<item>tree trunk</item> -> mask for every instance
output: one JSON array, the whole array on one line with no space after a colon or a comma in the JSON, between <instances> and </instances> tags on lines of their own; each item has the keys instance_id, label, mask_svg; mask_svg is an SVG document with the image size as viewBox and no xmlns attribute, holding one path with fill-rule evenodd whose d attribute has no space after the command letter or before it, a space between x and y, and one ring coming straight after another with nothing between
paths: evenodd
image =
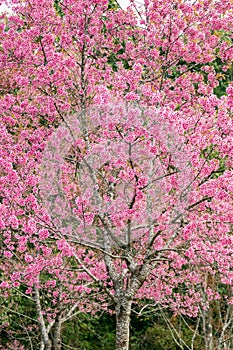
<instances>
[{"instance_id":1,"label":"tree trunk","mask_svg":"<svg viewBox=\"0 0 233 350\"><path fill-rule=\"evenodd\" d=\"M61 313L59 313L54 324L53 332L52 349L53 350L61 350L61 328L62 322L61 317Z\"/></svg>"},{"instance_id":2,"label":"tree trunk","mask_svg":"<svg viewBox=\"0 0 233 350\"><path fill-rule=\"evenodd\" d=\"M42 311L40 300L40 295L39 290L35 285L34 288L35 292L34 296L36 305L37 314L41 332L41 341L40 350L51 350L51 346L52 346L46 327Z\"/></svg>"},{"instance_id":3,"label":"tree trunk","mask_svg":"<svg viewBox=\"0 0 233 350\"><path fill-rule=\"evenodd\" d=\"M40 346L40 350L51 350L52 348L52 344L50 340L46 341L46 344L44 340L42 340Z\"/></svg>"},{"instance_id":4,"label":"tree trunk","mask_svg":"<svg viewBox=\"0 0 233 350\"><path fill-rule=\"evenodd\" d=\"M213 338L212 319L212 310L213 309L209 308L203 312L203 325L205 344L205 350L214 350Z\"/></svg>"},{"instance_id":5,"label":"tree trunk","mask_svg":"<svg viewBox=\"0 0 233 350\"><path fill-rule=\"evenodd\" d=\"M130 323L131 309L132 301L120 300L119 301L116 306L115 311L116 309L116 350L128 350L129 348L129 329Z\"/></svg>"}]
</instances>

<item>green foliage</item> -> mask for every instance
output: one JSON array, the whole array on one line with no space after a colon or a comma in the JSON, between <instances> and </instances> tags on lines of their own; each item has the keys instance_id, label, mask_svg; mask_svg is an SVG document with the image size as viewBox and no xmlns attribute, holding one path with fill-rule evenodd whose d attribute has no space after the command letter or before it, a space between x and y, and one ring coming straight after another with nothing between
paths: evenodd
<instances>
[{"instance_id":1,"label":"green foliage","mask_svg":"<svg viewBox=\"0 0 233 350\"><path fill-rule=\"evenodd\" d=\"M19 340L21 345L25 346L25 349L30 349L30 344L28 335L28 331L30 334L30 339L35 346L39 343L39 329L37 321L37 317L34 302L30 296L26 298L22 296L25 291L25 287L21 286L18 288L10 289L8 298L0 297L0 347L12 343L15 339Z\"/></svg>"},{"instance_id":2,"label":"green foliage","mask_svg":"<svg viewBox=\"0 0 233 350\"><path fill-rule=\"evenodd\" d=\"M105 35L107 32L106 24L104 23L102 28L101 33ZM104 19L104 18L103 17L103 19ZM106 18L105 17L105 19L106 19Z\"/></svg>"},{"instance_id":3,"label":"green foliage","mask_svg":"<svg viewBox=\"0 0 233 350\"><path fill-rule=\"evenodd\" d=\"M37 38L36 36L35 43L36 43L40 42L43 38L42 34L41 36L40 34Z\"/></svg>"},{"instance_id":4,"label":"green foliage","mask_svg":"<svg viewBox=\"0 0 233 350\"><path fill-rule=\"evenodd\" d=\"M108 56L107 64L111 65L113 71L116 72L118 69L117 64L118 62L122 62L124 68L127 69L131 69L131 67L129 63L129 60L120 58L117 56L120 55L124 52L124 49L122 48L116 53L118 54L112 53Z\"/></svg>"},{"instance_id":5,"label":"green foliage","mask_svg":"<svg viewBox=\"0 0 233 350\"><path fill-rule=\"evenodd\" d=\"M233 81L233 63L227 64L218 57L217 56L214 60L208 63L199 63L191 62L189 63L181 59L178 64L169 68L169 71L165 71L165 78L170 78L168 79L174 80L178 78L183 73L179 72L181 67L185 66L187 72L197 72L202 74L204 82L208 85L208 74L202 70L202 67L209 66L214 68L219 85L213 89L214 94L219 98L224 95L226 95L226 89L231 81ZM199 89L198 88L198 84L194 83L195 90ZM160 50L160 54L162 57L165 53Z\"/></svg>"},{"instance_id":6,"label":"green foliage","mask_svg":"<svg viewBox=\"0 0 233 350\"><path fill-rule=\"evenodd\" d=\"M6 25L4 28L4 32L8 32L10 30L10 26Z\"/></svg>"},{"instance_id":7,"label":"green foliage","mask_svg":"<svg viewBox=\"0 0 233 350\"><path fill-rule=\"evenodd\" d=\"M60 4L61 4L61 0L54 0L54 7L58 16L63 17L65 15Z\"/></svg>"},{"instance_id":8,"label":"green foliage","mask_svg":"<svg viewBox=\"0 0 233 350\"><path fill-rule=\"evenodd\" d=\"M141 346L137 349L140 350L177 350L181 348L177 343L174 338L170 330L163 324L159 324L155 323L155 324L147 329L145 334ZM182 339L183 340L182 344L183 344L182 350L189 350L190 346L192 340L193 332L183 325L181 325L180 329L176 330L175 335L178 342ZM200 345L200 340L197 340L197 344L199 344L195 349L201 349ZM184 345L187 344L187 346Z\"/></svg>"},{"instance_id":9,"label":"green foliage","mask_svg":"<svg viewBox=\"0 0 233 350\"><path fill-rule=\"evenodd\" d=\"M107 63L111 66L113 71L116 72L118 70L117 65L118 60L116 54L112 53L108 56L108 58Z\"/></svg>"},{"instance_id":10,"label":"green foliage","mask_svg":"<svg viewBox=\"0 0 233 350\"><path fill-rule=\"evenodd\" d=\"M216 58L212 63L213 68L214 66L215 71L217 74L217 76L219 84L215 89L214 87L214 94L218 97L220 98L221 96L226 95L226 89L231 81L233 81L233 63L231 63L226 71L223 70L223 66L225 66L225 63L221 61L221 59L220 58Z\"/></svg>"},{"instance_id":11,"label":"green foliage","mask_svg":"<svg viewBox=\"0 0 233 350\"><path fill-rule=\"evenodd\" d=\"M204 159L211 160L217 158L219 154L219 152L216 148L216 145L214 144L210 144L210 145L201 151L201 158L206 158Z\"/></svg>"},{"instance_id":12,"label":"green foliage","mask_svg":"<svg viewBox=\"0 0 233 350\"><path fill-rule=\"evenodd\" d=\"M64 325L62 336L62 342L68 346L72 346L73 348L81 350L110 350L114 349L115 343L115 317L108 314L103 314L99 316L93 316L86 314L81 313L74 319Z\"/></svg>"},{"instance_id":13,"label":"green foliage","mask_svg":"<svg viewBox=\"0 0 233 350\"><path fill-rule=\"evenodd\" d=\"M40 125L46 127L44 128L49 128L50 125L48 119L45 118L45 116L41 115L39 121Z\"/></svg>"},{"instance_id":14,"label":"green foliage","mask_svg":"<svg viewBox=\"0 0 233 350\"><path fill-rule=\"evenodd\" d=\"M6 94L12 94L13 96L17 96L18 92L19 94L20 88L16 86L16 83L14 83L11 89L10 86L8 90L5 88L1 89L1 86L0 89L0 96L4 96Z\"/></svg>"},{"instance_id":15,"label":"green foliage","mask_svg":"<svg viewBox=\"0 0 233 350\"><path fill-rule=\"evenodd\" d=\"M213 179L215 179L219 177L223 174L226 169L226 158L220 158L219 161L219 166L217 170L213 172L210 178Z\"/></svg>"},{"instance_id":16,"label":"green foliage","mask_svg":"<svg viewBox=\"0 0 233 350\"><path fill-rule=\"evenodd\" d=\"M154 326L148 328L143 339L143 349L146 350L165 350L163 349L170 350L174 350L178 349L178 348L172 337L171 333L161 325L157 324L152 325Z\"/></svg>"},{"instance_id":17,"label":"green foliage","mask_svg":"<svg viewBox=\"0 0 233 350\"><path fill-rule=\"evenodd\" d=\"M0 347L13 342L16 338L26 349L31 349L30 340L35 350L39 350L40 336L40 331L35 306L33 299L29 297L25 297L25 287L21 286L20 288L12 290L9 299L2 298L1 303L0 319L3 326L0 329L1 338L0 343ZM111 350L115 348L115 315L101 312L101 313L94 315L79 313L73 318L63 323L61 336L62 342L62 348L67 349L71 348L79 350ZM180 349L176 343L166 323L162 317L153 312L150 316L138 316L133 313L131 317L130 342L130 350L176 350ZM193 333L191 329L195 329L196 320L187 320L187 325L183 322L179 316L173 317L169 312L166 315L175 330L186 343L190 346ZM48 307L49 299L43 294L41 294L41 301L43 309ZM199 338L197 338L194 349L198 350L204 347ZM189 349L184 346L183 350Z\"/></svg>"},{"instance_id":18,"label":"green foliage","mask_svg":"<svg viewBox=\"0 0 233 350\"><path fill-rule=\"evenodd\" d=\"M108 0L108 10L116 10L120 9L120 6L118 2L114 0Z\"/></svg>"},{"instance_id":19,"label":"green foliage","mask_svg":"<svg viewBox=\"0 0 233 350\"><path fill-rule=\"evenodd\" d=\"M201 151L201 158L203 158L209 161L213 159L214 159L218 160L219 164L219 166L217 170L213 171L210 177L211 179L215 179L219 177L223 174L226 169L226 163L227 157L226 155L223 159L221 156L215 144L212 144L210 145Z\"/></svg>"}]
</instances>

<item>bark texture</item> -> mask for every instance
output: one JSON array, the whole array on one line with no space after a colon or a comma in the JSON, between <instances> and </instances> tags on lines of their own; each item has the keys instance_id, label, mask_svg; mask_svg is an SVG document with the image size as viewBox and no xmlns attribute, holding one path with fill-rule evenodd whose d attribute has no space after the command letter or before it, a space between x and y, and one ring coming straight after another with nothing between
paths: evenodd
<instances>
[{"instance_id":1,"label":"bark texture","mask_svg":"<svg viewBox=\"0 0 233 350\"><path fill-rule=\"evenodd\" d=\"M53 332L52 349L50 350L61 350L61 329L62 321L61 314L59 313L55 322Z\"/></svg>"},{"instance_id":2,"label":"bark texture","mask_svg":"<svg viewBox=\"0 0 233 350\"><path fill-rule=\"evenodd\" d=\"M116 308L116 350L128 350L129 348L129 331L130 321L131 309L132 301L122 300L117 303Z\"/></svg>"}]
</instances>

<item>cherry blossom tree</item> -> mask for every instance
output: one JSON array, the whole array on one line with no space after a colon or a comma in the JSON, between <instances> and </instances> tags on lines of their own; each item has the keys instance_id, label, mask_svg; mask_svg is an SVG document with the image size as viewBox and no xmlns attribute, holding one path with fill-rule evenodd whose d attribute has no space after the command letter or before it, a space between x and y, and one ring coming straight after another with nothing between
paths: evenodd
<instances>
[{"instance_id":1,"label":"cherry blossom tree","mask_svg":"<svg viewBox=\"0 0 233 350\"><path fill-rule=\"evenodd\" d=\"M187 191L192 180L187 162L180 146L165 121L167 111L142 111L135 107L113 104L113 107L92 110L88 111L80 125L81 135L76 140L74 146L67 155L64 140L70 145L64 134L64 128L58 128L49 150L45 154L45 163L42 175L42 194L50 214L64 238L64 250L68 250L67 240L99 251L103 257L110 280L106 291L113 300L116 308L117 322L117 348L127 348L131 305L137 292L154 269L168 259L167 254L175 251L182 243L180 238L176 241L179 231L180 219L188 208ZM64 190L71 204L72 213L64 203L65 197L59 184L59 169L65 156L69 165L62 168L66 175L63 179ZM91 128L87 124L87 117L91 123ZM181 265L187 260L181 258ZM68 125L75 126L73 121ZM76 185L73 179L77 176ZM95 281L96 276L91 275Z\"/></svg>"},{"instance_id":2,"label":"cherry blossom tree","mask_svg":"<svg viewBox=\"0 0 233 350\"><path fill-rule=\"evenodd\" d=\"M220 298L215 284L206 284L206 276L218 274L221 282L229 292L224 296L228 303L232 303L232 104L233 90L228 78L232 68L232 1L146 1L141 8L133 3L127 10L122 10L116 3L104 1L14 1L10 3L14 14L1 16L1 47L0 52L1 86L0 112L1 116L1 226L4 258L9 260L9 269L3 266L2 289L23 283L28 275L36 296L41 269L53 269L57 254L60 260L57 268L61 269L66 259L74 258L80 270L84 272L83 281L92 279L115 306L117 325L116 349L128 349L130 313L133 303L144 297L180 313L196 316L200 309L204 319L208 320L208 302ZM44 157L51 153L45 145L62 131L59 139L64 140L64 130L69 134L69 146L54 149L60 150L58 182L51 171L50 191L56 184L57 193L50 193L48 187L39 188L38 183L48 185L49 177L39 178ZM206 349L213 350L210 331L206 343ZM225 345L224 322L219 349Z\"/></svg>"}]
</instances>

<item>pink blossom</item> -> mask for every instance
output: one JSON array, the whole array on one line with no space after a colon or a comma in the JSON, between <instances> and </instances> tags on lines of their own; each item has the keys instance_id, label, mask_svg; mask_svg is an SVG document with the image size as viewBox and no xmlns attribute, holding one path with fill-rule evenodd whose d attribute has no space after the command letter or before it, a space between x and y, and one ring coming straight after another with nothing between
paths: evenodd
<instances>
[{"instance_id":1,"label":"pink blossom","mask_svg":"<svg viewBox=\"0 0 233 350\"><path fill-rule=\"evenodd\" d=\"M129 92L131 93L127 93L125 96L125 99L129 101L132 101L140 99L139 98L139 97L136 93L132 92Z\"/></svg>"},{"instance_id":2,"label":"pink blossom","mask_svg":"<svg viewBox=\"0 0 233 350\"><path fill-rule=\"evenodd\" d=\"M29 254L26 253L25 256L24 261L25 259L25 262L29 263L33 261L33 257Z\"/></svg>"},{"instance_id":3,"label":"pink blossom","mask_svg":"<svg viewBox=\"0 0 233 350\"><path fill-rule=\"evenodd\" d=\"M39 231L39 238L40 240L44 240L48 238L49 237L49 233L47 229L42 229L40 230Z\"/></svg>"},{"instance_id":4,"label":"pink blossom","mask_svg":"<svg viewBox=\"0 0 233 350\"><path fill-rule=\"evenodd\" d=\"M5 250L4 252L4 256L7 258L11 258L13 256L12 252Z\"/></svg>"}]
</instances>

